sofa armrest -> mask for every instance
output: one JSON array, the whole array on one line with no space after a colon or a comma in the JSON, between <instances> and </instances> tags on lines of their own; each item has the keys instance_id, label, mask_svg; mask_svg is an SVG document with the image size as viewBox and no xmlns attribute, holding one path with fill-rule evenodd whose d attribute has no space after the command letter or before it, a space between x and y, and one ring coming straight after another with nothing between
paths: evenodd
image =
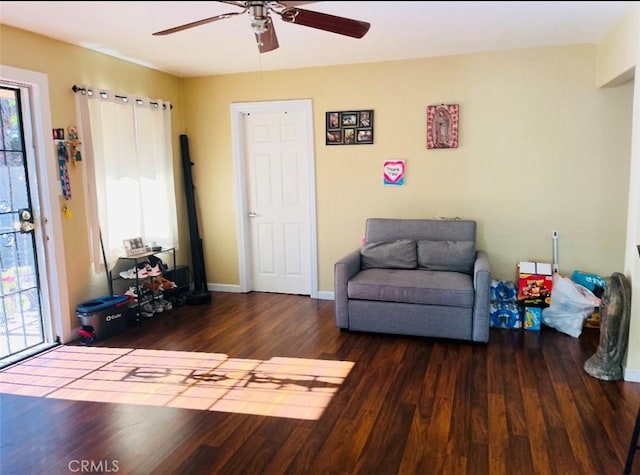
<instances>
[{"instance_id":1,"label":"sofa armrest","mask_svg":"<svg viewBox=\"0 0 640 475\"><path fill-rule=\"evenodd\" d=\"M360 248L353 251L336 262L334 266L334 291L335 309L336 323L339 328L349 329L348 306L348 281L361 270L361 259Z\"/></svg>"},{"instance_id":2,"label":"sofa armrest","mask_svg":"<svg viewBox=\"0 0 640 475\"><path fill-rule=\"evenodd\" d=\"M487 342L489 338L490 316L490 296L491 274L488 256L485 251L477 251L473 274L473 279L475 294L473 314L472 341Z\"/></svg>"}]
</instances>

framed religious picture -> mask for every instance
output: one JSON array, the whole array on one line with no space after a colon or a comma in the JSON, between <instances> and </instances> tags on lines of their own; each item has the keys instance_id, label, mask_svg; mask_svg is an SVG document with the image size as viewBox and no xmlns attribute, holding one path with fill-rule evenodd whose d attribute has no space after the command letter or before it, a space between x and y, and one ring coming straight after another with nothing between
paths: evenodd
<instances>
[{"instance_id":1,"label":"framed religious picture","mask_svg":"<svg viewBox=\"0 0 640 475\"><path fill-rule=\"evenodd\" d=\"M441 104L439 105L431 105L427 107L427 149L435 149L458 148L459 117L459 104Z\"/></svg>"},{"instance_id":2,"label":"framed religious picture","mask_svg":"<svg viewBox=\"0 0 640 475\"><path fill-rule=\"evenodd\" d=\"M356 110L354 111L338 111L326 113L326 145L346 145L373 144L373 110Z\"/></svg>"}]
</instances>

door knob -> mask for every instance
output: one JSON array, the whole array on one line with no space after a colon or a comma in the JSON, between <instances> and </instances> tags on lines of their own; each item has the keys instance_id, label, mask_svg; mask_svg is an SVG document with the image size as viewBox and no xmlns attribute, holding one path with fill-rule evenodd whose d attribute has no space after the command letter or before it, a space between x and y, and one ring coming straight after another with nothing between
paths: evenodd
<instances>
[{"instance_id":1,"label":"door knob","mask_svg":"<svg viewBox=\"0 0 640 475\"><path fill-rule=\"evenodd\" d=\"M19 230L24 233L33 231L34 227L33 216L30 209L20 209L19 212L19 224L20 222Z\"/></svg>"},{"instance_id":2,"label":"door knob","mask_svg":"<svg viewBox=\"0 0 640 475\"><path fill-rule=\"evenodd\" d=\"M248 216L252 218L257 217L257 214L254 212L250 212L249 211Z\"/></svg>"}]
</instances>

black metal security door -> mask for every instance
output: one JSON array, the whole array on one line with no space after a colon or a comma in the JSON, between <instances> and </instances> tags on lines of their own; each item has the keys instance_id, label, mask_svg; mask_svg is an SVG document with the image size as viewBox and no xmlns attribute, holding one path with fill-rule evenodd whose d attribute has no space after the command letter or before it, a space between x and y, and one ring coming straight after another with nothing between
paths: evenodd
<instances>
[{"instance_id":1,"label":"black metal security door","mask_svg":"<svg viewBox=\"0 0 640 475\"><path fill-rule=\"evenodd\" d=\"M31 194L29 176L25 146L24 120L22 113L20 89L0 86L0 120L1 124L0 161L0 271L2 279L0 287L0 366L13 359L18 355L42 344L45 340L41 307L40 291Z\"/></svg>"}]
</instances>

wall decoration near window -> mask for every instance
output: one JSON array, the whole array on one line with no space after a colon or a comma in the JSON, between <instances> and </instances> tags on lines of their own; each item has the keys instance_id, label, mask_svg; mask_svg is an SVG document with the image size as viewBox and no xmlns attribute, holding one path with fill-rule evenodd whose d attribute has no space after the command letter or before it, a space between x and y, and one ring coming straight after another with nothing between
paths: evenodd
<instances>
[{"instance_id":1,"label":"wall decoration near window","mask_svg":"<svg viewBox=\"0 0 640 475\"><path fill-rule=\"evenodd\" d=\"M397 186L404 185L405 169L405 160L385 160L383 166L383 181L384 185Z\"/></svg>"},{"instance_id":2,"label":"wall decoration near window","mask_svg":"<svg viewBox=\"0 0 640 475\"><path fill-rule=\"evenodd\" d=\"M145 246L141 237L137 237L135 238L123 240L123 246L127 257L142 255L151 251L151 249Z\"/></svg>"},{"instance_id":3,"label":"wall decoration near window","mask_svg":"<svg viewBox=\"0 0 640 475\"><path fill-rule=\"evenodd\" d=\"M339 111L326 113L326 145L346 145L373 144L373 121L374 119L373 110L360 110L358 111Z\"/></svg>"},{"instance_id":4,"label":"wall decoration near window","mask_svg":"<svg viewBox=\"0 0 640 475\"><path fill-rule=\"evenodd\" d=\"M441 104L439 105L431 105L427 107L427 149L458 148L459 113L459 104Z\"/></svg>"}]
</instances>

